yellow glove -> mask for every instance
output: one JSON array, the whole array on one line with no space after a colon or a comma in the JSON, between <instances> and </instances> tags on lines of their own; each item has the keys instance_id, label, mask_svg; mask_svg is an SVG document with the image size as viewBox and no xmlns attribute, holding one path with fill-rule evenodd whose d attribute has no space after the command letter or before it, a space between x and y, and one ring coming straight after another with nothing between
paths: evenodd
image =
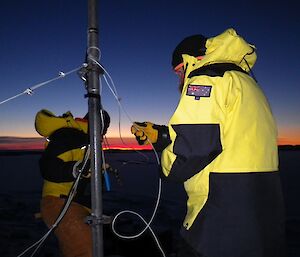
<instances>
[{"instance_id":1,"label":"yellow glove","mask_svg":"<svg viewBox=\"0 0 300 257\"><path fill-rule=\"evenodd\" d=\"M150 122L134 122L131 128L131 133L135 135L136 139L140 145L146 145L152 143L154 148L158 151L162 151L165 147L171 143L168 127L163 125L157 125Z\"/></svg>"},{"instance_id":2,"label":"yellow glove","mask_svg":"<svg viewBox=\"0 0 300 257\"><path fill-rule=\"evenodd\" d=\"M135 135L136 139L140 145L148 145L150 140L152 144L157 142L158 136L159 131L158 133L157 125L154 124L150 122L134 122L132 126L131 127L131 133Z\"/></svg>"}]
</instances>

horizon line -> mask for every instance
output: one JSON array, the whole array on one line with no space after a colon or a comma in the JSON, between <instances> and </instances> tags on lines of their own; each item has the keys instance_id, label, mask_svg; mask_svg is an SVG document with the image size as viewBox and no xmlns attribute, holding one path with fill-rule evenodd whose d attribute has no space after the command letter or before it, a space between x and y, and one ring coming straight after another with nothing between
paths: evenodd
<instances>
[{"instance_id":1,"label":"horizon line","mask_svg":"<svg viewBox=\"0 0 300 257\"><path fill-rule=\"evenodd\" d=\"M43 137L30 137L8 136L0 136L0 150L44 150L45 146L46 139ZM102 147L106 150L151 150L153 146L149 145L139 145L134 136L130 137L109 137L105 140ZM278 146L281 147L283 146L288 147L295 147L300 146L300 144L292 144L291 142L287 142L278 140ZM106 145L105 141L107 141Z\"/></svg>"}]
</instances>

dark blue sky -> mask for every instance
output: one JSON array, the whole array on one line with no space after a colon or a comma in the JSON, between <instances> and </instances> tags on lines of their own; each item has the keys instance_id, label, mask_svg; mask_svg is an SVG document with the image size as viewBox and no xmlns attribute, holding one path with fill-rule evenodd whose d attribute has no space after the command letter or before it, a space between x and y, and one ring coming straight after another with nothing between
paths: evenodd
<instances>
[{"instance_id":1,"label":"dark blue sky","mask_svg":"<svg viewBox=\"0 0 300 257\"><path fill-rule=\"evenodd\" d=\"M170 57L175 46L183 38L192 34L200 33L210 37L221 33L228 28L232 27L249 42L257 47L258 60L254 68L254 72L271 105L279 127L279 137L293 140L297 133L300 144L300 93L299 64L300 18L297 12L296 1L281 1L269 4L259 1L157 1L123 1L101 0L99 4L100 49L102 53L101 62L111 74L120 95L122 104L133 120L149 120L161 124L166 123L173 112L178 100L177 79L171 70ZM42 1L29 0L25 1L6 1L1 4L0 13L1 28L0 41L1 60L0 64L1 80L0 101L22 92L27 88L36 84L57 76L58 72L71 70L83 64L87 42L87 1L79 0L48 0ZM0 136L37 136L34 127L34 117L36 112L43 108L49 109L58 114L71 110L75 116L84 115L87 110L87 103L83 96L86 92L82 82L77 75L73 74L37 90L33 96L24 95L0 106ZM103 81L103 90L102 101L105 108L110 112L112 119L111 135L117 135L118 115L118 105ZM124 114L121 121L123 135L128 134L130 123Z\"/></svg>"}]
</instances>

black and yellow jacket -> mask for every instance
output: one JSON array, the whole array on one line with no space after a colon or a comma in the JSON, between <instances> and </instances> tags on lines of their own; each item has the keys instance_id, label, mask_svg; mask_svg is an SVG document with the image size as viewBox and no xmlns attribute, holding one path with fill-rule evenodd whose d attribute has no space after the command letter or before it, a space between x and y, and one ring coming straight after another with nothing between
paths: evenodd
<instances>
[{"instance_id":1,"label":"black and yellow jacket","mask_svg":"<svg viewBox=\"0 0 300 257\"><path fill-rule=\"evenodd\" d=\"M66 197L68 195L74 181L74 177L72 173L74 164L78 161L82 161L88 142L88 124L87 120L79 119L74 119L72 114L68 112L61 116L56 116L51 112L47 110L40 110L36 116L35 123L36 131L41 135L47 139L46 147L39 162L41 174L44 180L42 196ZM84 201L89 201L89 196L84 200L80 194L82 189L88 185L85 184L90 182L86 179L86 181L80 181L79 190L74 200L89 207L89 203Z\"/></svg>"},{"instance_id":2,"label":"black and yellow jacket","mask_svg":"<svg viewBox=\"0 0 300 257\"><path fill-rule=\"evenodd\" d=\"M206 41L206 54L202 60L197 60L194 56L183 55L185 74L185 80L179 103L168 124L170 136L172 143L166 147L162 153L162 171L167 178L184 182L184 186L188 196L187 211L182 232L187 242L205 256L215 257L240 256L272 256L269 254L263 255L264 243L277 243L279 248L269 250L276 256L283 256L281 251L284 224L281 188L278 172L277 135L276 125L269 105L261 89L248 73L256 61L255 47L249 44L232 29L228 29L223 33ZM232 255L232 249L228 249L226 245L236 245L236 255ZM253 254L244 254L248 251L253 250ZM259 254L256 246L262 244L259 248Z\"/></svg>"}]
</instances>

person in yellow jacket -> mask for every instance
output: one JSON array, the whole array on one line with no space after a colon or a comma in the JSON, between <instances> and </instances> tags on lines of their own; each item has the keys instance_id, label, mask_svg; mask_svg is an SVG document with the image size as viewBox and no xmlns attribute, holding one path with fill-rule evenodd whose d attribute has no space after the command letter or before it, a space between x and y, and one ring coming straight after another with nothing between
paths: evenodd
<instances>
[{"instance_id":1,"label":"person in yellow jacket","mask_svg":"<svg viewBox=\"0 0 300 257\"><path fill-rule=\"evenodd\" d=\"M36 114L35 123L35 127L37 132L47 139L46 147L39 161L41 174L44 179L41 204L41 215L43 220L49 228L54 224L64 205L74 181L78 174L79 169L82 164L85 153L89 143L88 128L88 118L87 114L84 118L74 118L71 112L64 113L62 116L58 116L47 110L43 109ZM90 226L85 221L90 214L91 203L90 180L89 172L85 172L79 183L76 194L66 214L62 220L58 225L54 232L58 240L61 253L63 257L92 257L92 234ZM110 122L110 118L107 112L102 109L102 123L102 135L105 135Z\"/></svg>"},{"instance_id":2,"label":"person in yellow jacket","mask_svg":"<svg viewBox=\"0 0 300 257\"><path fill-rule=\"evenodd\" d=\"M285 257L285 223L284 204L278 167L277 128L268 102L261 89L253 77L249 75L257 57L255 46L246 42L232 27L214 37L208 38L202 35L194 35L186 38L178 44L173 53L172 60L173 69L180 76L180 100L176 109L167 126L159 126L150 122L134 123L131 130L140 144L153 143L154 147L158 144L162 151L161 162L163 176L167 179L183 182L188 197L186 214L181 231L181 244L178 250L178 257Z\"/></svg>"}]
</instances>

